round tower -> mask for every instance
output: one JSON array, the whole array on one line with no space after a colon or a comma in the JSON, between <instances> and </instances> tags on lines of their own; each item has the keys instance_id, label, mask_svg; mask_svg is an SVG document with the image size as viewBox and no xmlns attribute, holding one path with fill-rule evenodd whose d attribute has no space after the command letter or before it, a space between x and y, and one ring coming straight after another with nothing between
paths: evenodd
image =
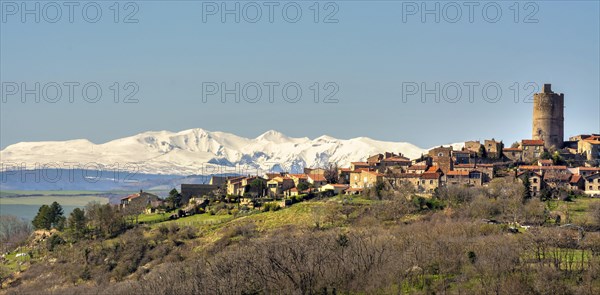
<instances>
[{"instance_id":1,"label":"round tower","mask_svg":"<svg viewBox=\"0 0 600 295\"><path fill-rule=\"evenodd\" d=\"M532 139L544 140L544 146L548 149L559 149L563 147L564 133L564 93L554 93L551 89L551 84L544 84L542 92L534 94L533 119L533 126Z\"/></svg>"}]
</instances>

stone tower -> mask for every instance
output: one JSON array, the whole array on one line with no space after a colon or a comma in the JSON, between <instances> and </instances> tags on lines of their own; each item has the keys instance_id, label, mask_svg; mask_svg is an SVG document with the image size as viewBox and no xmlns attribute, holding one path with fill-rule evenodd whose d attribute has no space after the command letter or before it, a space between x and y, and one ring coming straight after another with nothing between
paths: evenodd
<instances>
[{"instance_id":1,"label":"stone tower","mask_svg":"<svg viewBox=\"0 0 600 295\"><path fill-rule=\"evenodd\" d=\"M554 93L551 89L551 84L544 84L542 92L534 94L533 119L533 128L532 137L533 139L544 140L544 146L548 149L559 149L563 147L564 133L564 93Z\"/></svg>"}]
</instances>

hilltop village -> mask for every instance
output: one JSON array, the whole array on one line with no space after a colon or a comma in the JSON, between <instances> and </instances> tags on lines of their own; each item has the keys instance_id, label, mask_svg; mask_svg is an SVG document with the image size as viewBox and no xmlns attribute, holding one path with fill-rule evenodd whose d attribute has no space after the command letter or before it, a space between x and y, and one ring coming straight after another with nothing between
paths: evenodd
<instances>
[{"instance_id":1,"label":"hilltop village","mask_svg":"<svg viewBox=\"0 0 600 295\"><path fill-rule=\"evenodd\" d=\"M393 151L367 156L366 161L352 162L349 167L338 167L334 164L327 167L305 168L303 173L278 172L261 175L233 176L212 176L208 184L182 184L178 203L182 204L184 215L193 211L197 204L207 204L209 196L219 196L234 199L249 208L259 207L268 203L274 206L283 207L319 194L329 195L350 194L379 194L382 189L410 189L420 196L432 196L440 187L457 186L486 186L493 178L510 177L520 179L530 191L531 196L547 199L576 195L600 196L600 134L584 134L573 136L564 142L564 94L553 93L550 84L545 84L542 92L534 95L533 122L532 138L521 140L506 148L502 141L491 139L482 141L466 141L461 149L455 149L451 146L433 148L417 159L411 159ZM122 206L141 201L151 213L164 205L157 196L141 192L122 198Z\"/></svg>"}]
</instances>

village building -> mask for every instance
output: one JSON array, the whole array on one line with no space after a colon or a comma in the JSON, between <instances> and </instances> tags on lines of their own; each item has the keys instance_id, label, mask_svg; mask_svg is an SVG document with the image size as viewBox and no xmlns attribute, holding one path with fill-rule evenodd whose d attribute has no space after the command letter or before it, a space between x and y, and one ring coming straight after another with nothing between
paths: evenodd
<instances>
[{"instance_id":1,"label":"village building","mask_svg":"<svg viewBox=\"0 0 600 295\"><path fill-rule=\"evenodd\" d=\"M579 174L584 177L588 176L593 174L600 173L600 167L577 167L570 169L571 170L573 174Z\"/></svg>"},{"instance_id":2,"label":"village building","mask_svg":"<svg viewBox=\"0 0 600 295\"><path fill-rule=\"evenodd\" d=\"M568 188L571 190L584 190L585 186L585 181L583 177L581 175L577 174L572 174L570 179Z\"/></svg>"},{"instance_id":3,"label":"village building","mask_svg":"<svg viewBox=\"0 0 600 295\"><path fill-rule=\"evenodd\" d=\"M585 193L588 195L595 196L599 196L600 194L600 173L595 173L597 174L593 174L586 177L584 177L585 181Z\"/></svg>"},{"instance_id":4,"label":"village building","mask_svg":"<svg viewBox=\"0 0 600 295\"><path fill-rule=\"evenodd\" d=\"M121 198L120 203L120 207L123 208L130 206L135 206L139 208L144 208L144 209L148 206L152 206L153 202L157 207L162 204L162 199L156 195L140 190L140 192L138 193L131 194L125 197Z\"/></svg>"},{"instance_id":5,"label":"village building","mask_svg":"<svg viewBox=\"0 0 600 295\"><path fill-rule=\"evenodd\" d=\"M517 147L518 148L504 148L503 150L503 154L506 158L510 160L518 163L523 161L522 160L523 152L521 148Z\"/></svg>"},{"instance_id":6,"label":"village building","mask_svg":"<svg viewBox=\"0 0 600 295\"><path fill-rule=\"evenodd\" d=\"M428 168L428 166L424 165L413 165L407 168L407 173L411 173L420 174L424 173Z\"/></svg>"},{"instance_id":7,"label":"village building","mask_svg":"<svg viewBox=\"0 0 600 295\"><path fill-rule=\"evenodd\" d=\"M319 191L325 192L326 191L333 191L333 193L337 195L339 194L343 194L349 187L349 185L345 184L326 184L319 188Z\"/></svg>"},{"instance_id":8,"label":"village building","mask_svg":"<svg viewBox=\"0 0 600 295\"><path fill-rule=\"evenodd\" d=\"M465 150L470 151L476 154L478 153L481 147L481 145L480 141L467 141L466 143L465 141L464 148Z\"/></svg>"},{"instance_id":9,"label":"village building","mask_svg":"<svg viewBox=\"0 0 600 295\"><path fill-rule=\"evenodd\" d=\"M543 177L542 175L537 173L533 171L528 170L518 173L517 176L521 181L525 181L525 178L529 178L530 190L531 196L533 197L537 197L540 193L543 188L544 188Z\"/></svg>"},{"instance_id":10,"label":"village building","mask_svg":"<svg viewBox=\"0 0 600 295\"><path fill-rule=\"evenodd\" d=\"M318 189L322 186L328 183L324 175L322 174L308 174L307 179L308 183L311 184L314 189Z\"/></svg>"},{"instance_id":11,"label":"village building","mask_svg":"<svg viewBox=\"0 0 600 295\"><path fill-rule=\"evenodd\" d=\"M494 138L490 140L485 140L484 143L484 147L486 151L488 159L489 158L491 158L496 159L501 157L502 155L502 151L504 146L502 142L502 141L497 142Z\"/></svg>"},{"instance_id":12,"label":"village building","mask_svg":"<svg viewBox=\"0 0 600 295\"><path fill-rule=\"evenodd\" d=\"M474 170L469 171L450 171L445 175L446 179L446 185L462 185L475 186L479 186L483 185L483 175L480 171Z\"/></svg>"},{"instance_id":13,"label":"village building","mask_svg":"<svg viewBox=\"0 0 600 295\"><path fill-rule=\"evenodd\" d=\"M296 187L300 184L309 184L308 179L308 175L304 174L288 174L288 175L294 182L294 186Z\"/></svg>"},{"instance_id":14,"label":"village building","mask_svg":"<svg viewBox=\"0 0 600 295\"><path fill-rule=\"evenodd\" d=\"M186 203L192 198L197 197L201 197L209 194L215 190L219 189L221 187L220 185L204 184L181 184L181 188L180 193L182 197L182 203Z\"/></svg>"},{"instance_id":15,"label":"village building","mask_svg":"<svg viewBox=\"0 0 600 295\"><path fill-rule=\"evenodd\" d=\"M420 182L418 187L418 191L432 193L439 187L441 186L442 182L442 175L444 175L440 172L424 172L420 177Z\"/></svg>"},{"instance_id":16,"label":"village building","mask_svg":"<svg viewBox=\"0 0 600 295\"><path fill-rule=\"evenodd\" d=\"M290 189L295 187L293 179L289 177L285 176L283 177L276 177L270 180L266 183L269 196L274 197L278 197L283 195L286 190Z\"/></svg>"},{"instance_id":17,"label":"village building","mask_svg":"<svg viewBox=\"0 0 600 295\"><path fill-rule=\"evenodd\" d=\"M521 144L523 152L522 155L522 161L529 163L531 163L536 160L540 158L543 152L545 151L544 146L544 141L542 140L522 140Z\"/></svg>"},{"instance_id":18,"label":"village building","mask_svg":"<svg viewBox=\"0 0 600 295\"><path fill-rule=\"evenodd\" d=\"M470 151L466 150L462 150L464 151L454 151L453 150L452 155L455 165L458 164L466 164L470 163L470 160L473 156L474 158L474 153Z\"/></svg>"},{"instance_id":19,"label":"village building","mask_svg":"<svg viewBox=\"0 0 600 295\"><path fill-rule=\"evenodd\" d=\"M452 146L446 147L441 146L436 148L429 150L428 154L432 159L433 163L432 164L436 166L440 167L443 173L447 173L449 171L453 170L452 151L453 150Z\"/></svg>"},{"instance_id":20,"label":"village building","mask_svg":"<svg viewBox=\"0 0 600 295\"><path fill-rule=\"evenodd\" d=\"M364 169L365 170L361 170L353 171L350 176L350 188L360 189L373 187L379 182L383 181L383 177L384 175L378 172Z\"/></svg>"},{"instance_id":21,"label":"village building","mask_svg":"<svg viewBox=\"0 0 600 295\"><path fill-rule=\"evenodd\" d=\"M571 178L571 174L569 173L564 173L548 172L543 175L543 179L545 184L550 187L555 189L562 188L569 188L569 186Z\"/></svg>"},{"instance_id":22,"label":"village building","mask_svg":"<svg viewBox=\"0 0 600 295\"><path fill-rule=\"evenodd\" d=\"M595 137L591 137L578 141L577 146L577 150L578 154L584 155L587 160L596 160L600 159L600 139L595 139Z\"/></svg>"},{"instance_id":23,"label":"village building","mask_svg":"<svg viewBox=\"0 0 600 295\"><path fill-rule=\"evenodd\" d=\"M350 182L350 173L353 171L349 168L338 168L338 182L342 184L349 184Z\"/></svg>"}]
</instances>

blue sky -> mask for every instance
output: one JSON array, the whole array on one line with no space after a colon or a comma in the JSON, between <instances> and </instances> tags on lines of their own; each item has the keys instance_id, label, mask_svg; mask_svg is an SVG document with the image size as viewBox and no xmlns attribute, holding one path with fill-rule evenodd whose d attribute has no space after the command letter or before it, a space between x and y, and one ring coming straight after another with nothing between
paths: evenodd
<instances>
[{"instance_id":1,"label":"blue sky","mask_svg":"<svg viewBox=\"0 0 600 295\"><path fill-rule=\"evenodd\" d=\"M450 22L456 15L447 2L427 2L429 10L440 4L440 22L436 23L433 15L407 14L414 2L419 9L422 2L378 1L338 1L329 6L320 1L318 22L314 22L313 1L295 1L303 12L297 23L286 22L281 11L284 1L274 8L274 21L269 23L264 2L257 2L263 13L256 23L247 22L243 17L253 18L253 6L241 1L240 23L236 23L231 15L223 22L219 14L209 15L206 9L215 2L195 1L134 1L134 6L119 5L119 22L114 21L113 1L96 1L103 12L97 23L87 22L76 7L72 24L67 20L67 7L56 23L45 21L54 17L51 6L37 24L30 14L23 23L20 12L6 13L14 7L3 0L0 34L0 79L3 84L0 130L0 148L22 141L60 140L86 138L98 143L150 130L178 131L193 128L230 132L252 138L270 129L278 130L290 136L314 138L324 134L340 138L367 136L378 140L411 142L423 147L474 139L497 138L509 143L531 136L532 104L527 102L528 83L552 83L554 91L565 93L565 136L600 131L600 42L599 5L597 1L558 1L520 2L516 22L514 1L494 1L502 12L494 23L482 16L483 1L474 9L473 22L468 20L468 7L458 1L462 14L455 23ZM36 82L53 92L52 83L78 82L74 102L69 102L65 85L58 102L36 101L30 95L23 104L18 93L7 96L11 84L33 88ZM242 86L261 85L262 95L258 102L234 101L230 95L224 104L218 95L203 97L203 84L212 82L232 88L237 81ZM443 100L443 93L430 94L423 104L419 93L407 97L402 85L423 85L433 89L437 83L448 88L448 96L454 96L452 85L461 85L462 94L454 104ZM89 103L78 94L83 84L97 82L103 92L97 103ZM287 83L297 83L303 91L299 101L293 104L282 98L280 90ZM487 101L480 92L485 84L499 86L503 93L495 103ZM123 96L135 88L122 89L128 81L137 85L136 103L123 103ZM337 85L336 103L324 103L322 98L336 87L322 89L330 81ZM276 82L274 103L268 102L266 82ZM470 103L465 83L476 83L474 101ZM115 103L111 87L117 81L120 87L119 102ZM123 23L124 17L138 8L133 17L138 23ZM335 10L336 23L324 23L323 19ZM314 103L314 82L320 85L319 102ZM487 18L494 19L494 6L488 11ZM521 89L515 103L515 84ZM488 99L495 97L495 88L491 88ZM230 1L226 3L231 9L236 2ZM39 2L42 10L46 2Z\"/></svg>"}]
</instances>

